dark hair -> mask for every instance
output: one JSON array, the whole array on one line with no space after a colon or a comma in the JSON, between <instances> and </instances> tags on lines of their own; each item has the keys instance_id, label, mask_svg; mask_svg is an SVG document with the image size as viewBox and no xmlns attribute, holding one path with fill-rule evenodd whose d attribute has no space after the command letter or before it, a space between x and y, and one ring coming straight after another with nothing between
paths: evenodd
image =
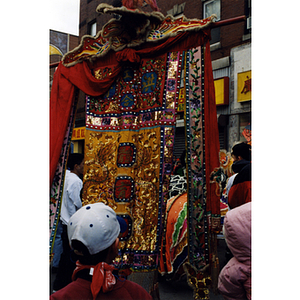
<instances>
[{"instance_id":1,"label":"dark hair","mask_svg":"<svg viewBox=\"0 0 300 300\"><path fill-rule=\"evenodd\" d=\"M71 169L69 170L73 170L76 164L79 165L83 161L84 157L84 155L79 153L71 153L69 156L68 160L67 167Z\"/></svg>"},{"instance_id":2,"label":"dark hair","mask_svg":"<svg viewBox=\"0 0 300 300\"><path fill-rule=\"evenodd\" d=\"M109 252L110 247L107 248L93 255L90 254L86 246L81 242L77 240L72 240L71 242L71 246L73 250L75 250L79 251L83 253L83 256L79 255L78 256L79 261L83 264L88 265L96 265L100 262L104 262L106 259Z\"/></svg>"},{"instance_id":3,"label":"dark hair","mask_svg":"<svg viewBox=\"0 0 300 300\"><path fill-rule=\"evenodd\" d=\"M237 157L240 156L244 159L248 161L251 161L251 147L250 145L243 142L240 143L235 145L232 149L231 155L233 155Z\"/></svg>"}]
</instances>

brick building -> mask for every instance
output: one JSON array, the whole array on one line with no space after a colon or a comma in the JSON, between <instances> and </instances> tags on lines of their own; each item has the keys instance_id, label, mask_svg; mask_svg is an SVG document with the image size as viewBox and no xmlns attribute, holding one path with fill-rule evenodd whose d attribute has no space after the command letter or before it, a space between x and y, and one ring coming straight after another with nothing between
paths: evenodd
<instances>
[{"instance_id":1,"label":"brick building","mask_svg":"<svg viewBox=\"0 0 300 300\"><path fill-rule=\"evenodd\" d=\"M205 18L213 14L217 14L217 21L220 21L245 15L247 20L225 26L214 28L211 32L211 52L213 72L215 81L216 97L219 131L220 148L229 151L236 141L246 141L246 138L242 134L246 129L251 128L251 0L189 0L185 1L179 0L169 0L167 1L157 0L157 4L161 12L165 15L169 14L175 17L179 17L183 15L190 19L196 18L201 19ZM101 15L96 12L96 7L101 3L106 3L116 6L121 6L121 1L117 0L80 0L79 42L84 35L90 35L94 36L101 30L103 25L113 16L109 15ZM184 146L182 142L185 133L182 122L177 128L177 144L179 148L176 152L179 154ZM151 11L150 7L145 4L143 11ZM78 122L78 126L82 126L82 119ZM79 111L83 111L84 107L78 107Z\"/></svg>"}]
</instances>

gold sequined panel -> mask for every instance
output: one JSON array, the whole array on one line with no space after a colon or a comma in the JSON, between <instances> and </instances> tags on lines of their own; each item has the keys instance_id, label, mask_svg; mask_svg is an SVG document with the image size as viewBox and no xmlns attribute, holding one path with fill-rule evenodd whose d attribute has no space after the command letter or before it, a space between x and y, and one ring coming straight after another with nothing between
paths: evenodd
<instances>
[{"instance_id":1,"label":"gold sequined panel","mask_svg":"<svg viewBox=\"0 0 300 300\"><path fill-rule=\"evenodd\" d=\"M101 201L113 208L127 223L127 230L120 235L120 256L115 260L119 268L129 267L138 270L149 270L157 268L160 240L164 215L164 207L168 197L168 189L171 176L177 103L181 74L182 53L178 52L171 52L155 58L146 58L141 60L139 66L126 64L106 95L98 97L87 96L86 130L85 145L85 161L83 197L83 204ZM98 76L104 76L109 70L99 72Z\"/></svg>"},{"instance_id":2,"label":"gold sequined panel","mask_svg":"<svg viewBox=\"0 0 300 300\"><path fill-rule=\"evenodd\" d=\"M157 240L157 235L159 192L160 152L160 128L154 128L137 131L107 132L86 131L86 144L85 165L83 185L83 205L98 202L103 202L111 207L119 214L125 214L130 216L132 220L132 227L131 236L125 241L120 241L121 249L127 249L147 251L154 251Z\"/></svg>"}]
</instances>

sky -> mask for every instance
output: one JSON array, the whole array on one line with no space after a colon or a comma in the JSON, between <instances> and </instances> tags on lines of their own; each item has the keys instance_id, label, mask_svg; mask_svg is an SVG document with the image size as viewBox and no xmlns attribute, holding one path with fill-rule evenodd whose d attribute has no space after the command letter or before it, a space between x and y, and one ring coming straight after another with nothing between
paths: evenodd
<instances>
[{"instance_id":1,"label":"sky","mask_svg":"<svg viewBox=\"0 0 300 300\"><path fill-rule=\"evenodd\" d=\"M80 0L49 0L49 29L67 33L75 35L79 35L79 14Z\"/></svg>"}]
</instances>

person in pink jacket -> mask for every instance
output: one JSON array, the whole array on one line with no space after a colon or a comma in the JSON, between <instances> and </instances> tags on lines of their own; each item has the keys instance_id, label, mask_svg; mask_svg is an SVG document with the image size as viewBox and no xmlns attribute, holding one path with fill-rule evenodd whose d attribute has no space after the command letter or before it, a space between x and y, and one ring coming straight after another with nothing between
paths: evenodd
<instances>
[{"instance_id":1,"label":"person in pink jacket","mask_svg":"<svg viewBox=\"0 0 300 300\"><path fill-rule=\"evenodd\" d=\"M249 202L231 210L227 213L224 219L224 224L223 231L227 244L233 255L231 259L220 272L218 280L218 289L221 295L227 300L232 300L237 299L241 300L246 299L251 299L251 202Z\"/></svg>"}]
</instances>

